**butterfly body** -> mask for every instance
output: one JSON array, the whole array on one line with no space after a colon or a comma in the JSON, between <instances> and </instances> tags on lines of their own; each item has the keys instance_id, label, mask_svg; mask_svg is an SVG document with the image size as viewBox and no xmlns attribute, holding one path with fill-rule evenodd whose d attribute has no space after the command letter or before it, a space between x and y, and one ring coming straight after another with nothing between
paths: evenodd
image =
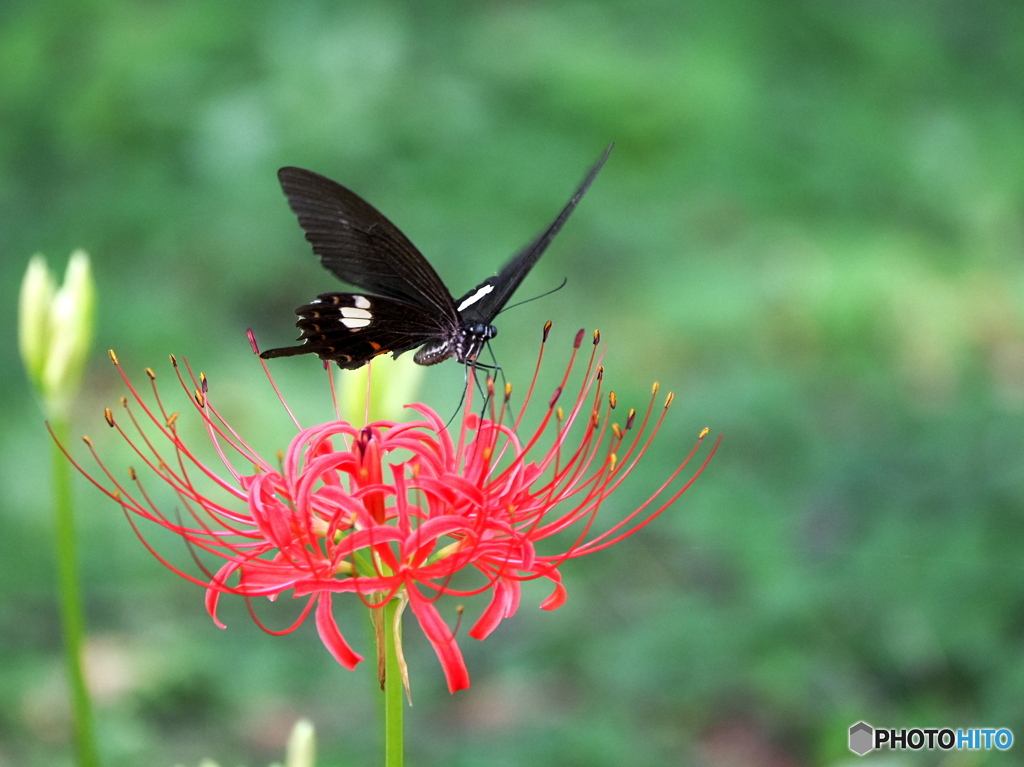
<instances>
[{"instance_id":1,"label":"butterfly body","mask_svg":"<svg viewBox=\"0 0 1024 767\"><path fill-rule=\"evenodd\" d=\"M500 270L456 301L429 263L398 228L362 198L341 185L311 171L292 167L282 168L277 175L288 200L322 265L340 279L367 291L363 293L330 292L319 295L315 300L297 308L300 345L266 350L260 356L267 358L313 353L346 369L357 369L376 356L390 352L395 356L420 346L413 360L422 365L433 365L452 357L463 364L474 365L485 344L498 334L493 321L576 206L612 150L610 145L554 222Z\"/></svg>"}]
</instances>

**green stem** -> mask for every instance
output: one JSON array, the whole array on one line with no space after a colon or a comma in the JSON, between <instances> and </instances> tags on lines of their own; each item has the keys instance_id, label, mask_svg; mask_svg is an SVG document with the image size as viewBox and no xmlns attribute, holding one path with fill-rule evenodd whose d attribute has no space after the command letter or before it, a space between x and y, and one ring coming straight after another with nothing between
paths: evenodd
<instances>
[{"instance_id":1,"label":"green stem","mask_svg":"<svg viewBox=\"0 0 1024 767\"><path fill-rule=\"evenodd\" d=\"M85 682L81 659L84 634L84 619L79 588L71 489L71 465L55 443L52 454L52 467L55 517L55 543L59 596L64 645L74 721L77 762L80 767L96 767L99 763L93 730L91 703ZM61 419L51 423L55 436L63 444L68 444L69 428L67 420Z\"/></svg>"},{"instance_id":2,"label":"green stem","mask_svg":"<svg viewBox=\"0 0 1024 767\"><path fill-rule=\"evenodd\" d=\"M401 602L397 599L391 599L384 608L384 624L383 639L385 646L385 767L402 767L404 761L403 748L403 720L404 690L396 643L400 640L394 620Z\"/></svg>"}]
</instances>

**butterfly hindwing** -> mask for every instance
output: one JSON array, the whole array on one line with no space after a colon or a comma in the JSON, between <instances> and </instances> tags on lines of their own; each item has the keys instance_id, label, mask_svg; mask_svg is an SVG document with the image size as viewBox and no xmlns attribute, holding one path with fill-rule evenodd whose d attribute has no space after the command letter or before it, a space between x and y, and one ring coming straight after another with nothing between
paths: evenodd
<instances>
[{"instance_id":1,"label":"butterfly hindwing","mask_svg":"<svg viewBox=\"0 0 1024 767\"><path fill-rule=\"evenodd\" d=\"M360 367L374 357L390 352L395 356L456 330L455 326L440 329L435 315L414 304L384 296L343 293L326 293L295 310L300 318L296 324L300 331L300 345L264 351L262 357L269 358L314 352L322 359L336 362L341 368L354 369Z\"/></svg>"}]
</instances>

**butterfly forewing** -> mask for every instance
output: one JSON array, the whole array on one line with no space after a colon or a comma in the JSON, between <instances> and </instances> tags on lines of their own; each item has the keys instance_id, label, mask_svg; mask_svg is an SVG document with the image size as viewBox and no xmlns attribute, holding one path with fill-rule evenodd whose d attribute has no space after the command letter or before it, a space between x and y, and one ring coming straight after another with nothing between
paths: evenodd
<instances>
[{"instance_id":1,"label":"butterfly forewing","mask_svg":"<svg viewBox=\"0 0 1024 767\"><path fill-rule=\"evenodd\" d=\"M278 176L289 203L315 252L325 267L340 279L370 292L399 299L431 310L441 317L456 318L453 301L443 282L424 257L397 227L365 200L341 185L314 172L294 167L279 169Z\"/></svg>"},{"instance_id":2,"label":"butterfly forewing","mask_svg":"<svg viewBox=\"0 0 1024 767\"><path fill-rule=\"evenodd\" d=\"M455 303L463 322L481 322L488 325L502 309L572 213L606 161L614 145L611 144L583 181L573 196L551 225L501 268L497 275L484 281L463 296Z\"/></svg>"}]
</instances>

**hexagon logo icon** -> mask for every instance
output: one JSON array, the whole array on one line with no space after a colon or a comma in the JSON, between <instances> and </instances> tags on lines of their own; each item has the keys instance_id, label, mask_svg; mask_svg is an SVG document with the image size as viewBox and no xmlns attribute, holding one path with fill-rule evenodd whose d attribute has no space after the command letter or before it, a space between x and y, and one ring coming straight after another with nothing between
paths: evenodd
<instances>
[{"instance_id":1,"label":"hexagon logo icon","mask_svg":"<svg viewBox=\"0 0 1024 767\"><path fill-rule=\"evenodd\" d=\"M862 721L860 721L849 728L849 749L859 756L863 756L873 750L873 730L872 726Z\"/></svg>"}]
</instances>

